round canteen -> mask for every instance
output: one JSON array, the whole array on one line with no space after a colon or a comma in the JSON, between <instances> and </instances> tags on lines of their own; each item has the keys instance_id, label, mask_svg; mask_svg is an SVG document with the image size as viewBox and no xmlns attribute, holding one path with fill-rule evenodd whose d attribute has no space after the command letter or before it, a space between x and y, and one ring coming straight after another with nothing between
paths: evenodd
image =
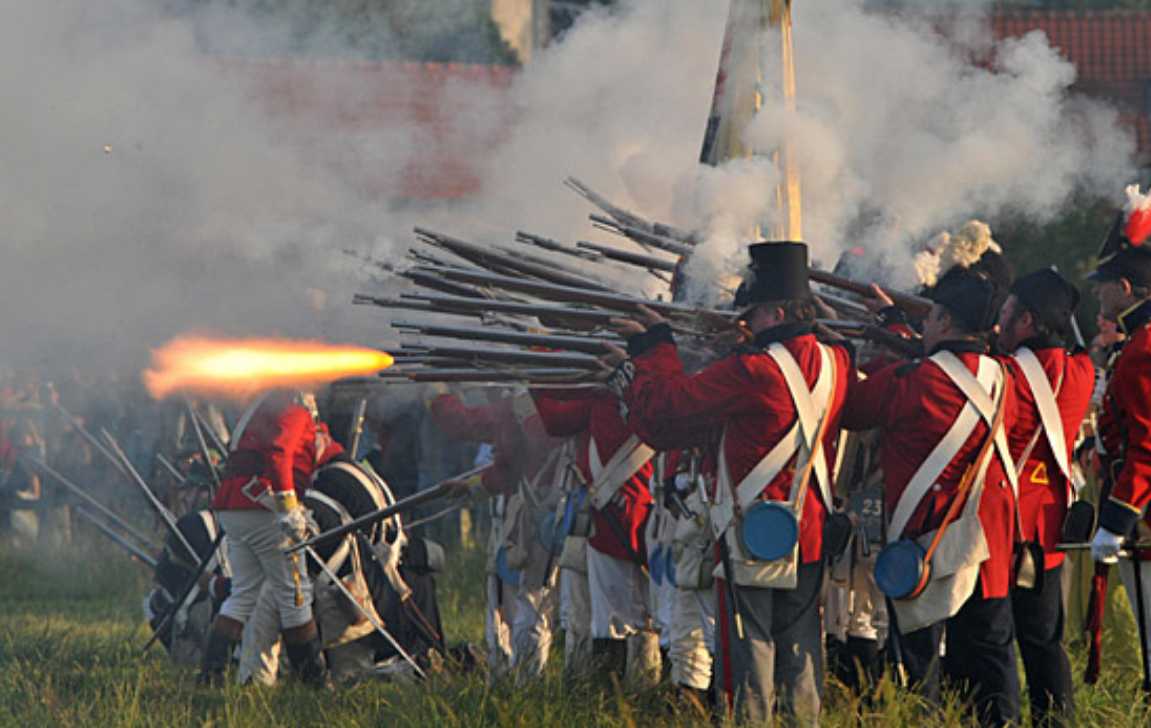
<instances>
[{"instance_id":1,"label":"round canteen","mask_svg":"<svg viewBox=\"0 0 1151 728\"><path fill-rule=\"evenodd\" d=\"M916 541L909 539L903 539L890 544L882 549L877 558L874 572L876 584L885 595L893 599L903 599L914 595L923 580L927 567L925 549Z\"/></svg>"},{"instance_id":2,"label":"round canteen","mask_svg":"<svg viewBox=\"0 0 1151 728\"><path fill-rule=\"evenodd\" d=\"M798 523L792 510L784 504L770 501L760 501L751 506L743 515L740 533L744 549L751 558L759 560L770 561L777 560L790 554L798 541L799 533Z\"/></svg>"}]
</instances>

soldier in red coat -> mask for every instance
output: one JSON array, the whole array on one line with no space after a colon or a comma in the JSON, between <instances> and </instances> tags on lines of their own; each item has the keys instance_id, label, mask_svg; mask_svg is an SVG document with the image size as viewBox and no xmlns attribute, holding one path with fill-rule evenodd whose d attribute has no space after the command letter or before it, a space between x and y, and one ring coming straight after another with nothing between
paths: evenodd
<instances>
[{"instance_id":1,"label":"soldier in red coat","mask_svg":"<svg viewBox=\"0 0 1151 728\"><path fill-rule=\"evenodd\" d=\"M623 419L617 397L604 389L535 390L531 391L541 418L550 435L557 437L586 436L576 454L576 469L591 508L591 531L587 538L587 573L590 602L590 627L593 657L621 676L627 663L629 641L634 644L632 654L638 655L638 645L650 636L650 616L648 612L648 580L643 570L645 559L644 526L653 502L647 486L652 473L652 450L638 439Z\"/></svg>"},{"instance_id":2,"label":"soldier in red coat","mask_svg":"<svg viewBox=\"0 0 1151 728\"><path fill-rule=\"evenodd\" d=\"M910 678L928 699L940 699L940 647L946 630L947 671L970 687L983 721L1002 725L1018 719L1019 709L1010 590L1015 524L1014 470L1005 435L1015 424L1016 400L1010 376L996 359L988 356L988 338L1004 296L992 282L973 272L958 268L943 276L932 294L934 305L924 324L923 339L929 357L910 364L893 364L853 384L844 418L845 428L881 430L880 459L884 476L888 550L916 541L922 554L955 502L948 531L952 547L932 554L930 561L932 579L918 597L892 600L892 633ZM885 562L882 552L877 563L877 582L884 588L881 568ZM970 486L966 497L957 494L962 481ZM999 420L996 439L990 440L991 424Z\"/></svg>"},{"instance_id":3,"label":"soldier in red coat","mask_svg":"<svg viewBox=\"0 0 1151 728\"><path fill-rule=\"evenodd\" d=\"M541 676L546 665L557 615L558 597L550 582L549 567L554 565L536 531L538 522L552 513L560 495L554 487L560 459L560 443L548 435L530 397L523 392L479 406L467 406L455 395L442 394L429 404L434 424L454 439L489 442L494 446L493 466L484 472L481 483L486 491L495 496L502 528L494 529L490 551L492 572L501 549L505 549L504 563L519 574L519 585L504 584L496 573L489 575L486 628L490 657L497 656L493 668L513 667L519 680Z\"/></svg>"},{"instance_id":4,"label":"soldier in red coat","mask_svg":"<svg viewBox=\"0 0 1151 728\"><path fill-rule=\"evenodd\" d=\"M726 692L739 720L770 721L774 708L805 723L818 723L823 677L819 596L823 579L824 527L830 505L830 480L840 415L854 371L851 352L846 346L821 344L812 331L815 309L808 282L807 246L801 243L763 243L750 246L751 271L735 300L754 338L744 347L693 375L686 374L668 324L649 312L644 321L621 325L632 359L620 372L634 370L632 382L623 381L630 420L643 440L660 449L706 447L714 471L712 521L721 548L724 584L717 588L718 606L717 684ZM792 537L769 545L781 553L770 558L751 541L776 540L773 526L753 526L748 519L755 510L779 515Z\"/></svg>"},{"instance_id":5,"label":"soldier in red coat","mask_svg":"<svg viewBox=\"0 0 1151 728\"><path fill-rule=\"evenodd\" d=\"M1101 503L1098 529L1092 542L1092 553L1097 562L1114 563L1124 539L1137 537L1136 527L1141 520L1148 525L1147 507L1151 500L1151 238L1151 214L1147 200L1134 189L1135 196L1125 215L1121 215L1101 253L1101 264L1091 277L1095 282L1102 316L1117 322L1125 337L1111 361L1099 424L1099 433L1104 451L1102 467L1110 486L1108 497ZM1120 561L1120 572L1136 615L1142 605L1144 613L1139 621L1142 628L1151 621L1151 565L1146 560L1147 552L1138 552L1134 566L1130 558ZM1144 639L1144 660L1151 649L1145 629L1141 629Z\"/></svg>"},{"instance_id":6,"label":"soldier in red coat","mask_svg":"<svg viewBox=\"0 0 1151 728\"><path fill-rule=\"evenodd\" d=\"M1011 595L1016 633L1027 680L1033 724L1046 726L1067 723L1073 718L1073 690L1069 661L1062 644L1064 619L1061 583L1063 554L1055 550L1067 511L1075 495L1071 478L1072 452L1080 426L1090 405L1095 379L1094 365L1086 351L1069 352L1065 345L1071 334L1071 318L1080 298L1077 289L1056 272L1046 268L1018 279L1000 312L998 341L1013 376L1017 398L1017 426L1010 432L1010 446L1016 465L1019 483L1019 559L1032 559L1033 585L1016 584Z\"/></svg>"},{"instance_id":7,"label":"soldier in red coat","mask_svg":"<svg viewBox=\"0 0 1151 728\"><path fill-rule=\"evenodd\" d=\"M283 549L307 536L307 517L300 503L316 468L342 451L322 424L317 424L314 396L276 389L255 402L238 424L219 489L212 503L224 531L228 534L228 558L233 570L232 590L214 622L205 652L200 681L219 685L233 649L255 607L262 587L270 589L277 605L286 650L295 673L310 685L326 685L327 675L316 625L311 608L311 585L300 558L284 555Z\"/></svg>"}]
</instances>

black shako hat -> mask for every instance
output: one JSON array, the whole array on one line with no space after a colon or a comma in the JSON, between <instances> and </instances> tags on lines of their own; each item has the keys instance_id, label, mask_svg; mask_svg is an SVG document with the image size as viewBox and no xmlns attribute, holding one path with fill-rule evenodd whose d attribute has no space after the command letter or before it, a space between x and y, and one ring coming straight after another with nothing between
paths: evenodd
<instances>
[{"instance_id":1,"label":"black shako hat","mask_svg":"<svg viewBox=\"0 0 1151 728\"><path fill-rule=\"evenodd\" d=\"M736 309L743 309L756 304L793 299L810 299L808 248L803 242L762 242L749 245L750 266L735 295L734 305Z\"/></svg>"},{"instance_id":2,"label":"black shako hat","mask_svg":"<svg viewBox=\"0 0 1151 728\"><path fill-rule=\"evenodd\" d=\"M970 333L981 333L990 331L996 322L999 310L1006 297L1005 290L986 277L974 271L957 266L946 272L939 280L929 294L931 300L942 307Z\"/></svg>"},{"instance_id":3,"label":"black shako hat","mask_svg":"<svg viewBox=\"0 0 1151 728\"><path fill-rule=\"evenodd\" d=\"M1135 286L1151 287L1151 199L1141 193L1137 186L1129 186L1126 191L1129 200L1124 209L1119 211L1105 238L1098 254L1099 264L1095 271L1088 275L1086 279L1098 282L1112 281L1126 278Z\"/></svg>"},{"instance_id":4,"label":"black shako hat","mask_svg":"<svg viewBox=\"0 0 1151 728\"><path fill-rule=\"evenodd\" d=\"M1076 287L1053 269L1041 269L1017 279L1009 291L1048 328L1057 332L1066 332L1070 327L1071 318L1080 300L1080 295Z\"/></svg>"}]
</instances>

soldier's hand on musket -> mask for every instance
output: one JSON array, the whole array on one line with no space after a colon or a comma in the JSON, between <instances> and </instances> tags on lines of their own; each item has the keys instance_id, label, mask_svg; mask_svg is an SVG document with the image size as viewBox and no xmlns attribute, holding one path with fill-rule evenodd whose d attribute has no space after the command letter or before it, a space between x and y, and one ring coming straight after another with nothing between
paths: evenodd
<instances>
[{"instance_id":1,"label":"soldier's hand on musket","mask_svg":"<svg viewBox=\"0 0 1151 728\"><path fill-rule=\"evenodd\" d=\"M877 284L872 283L870 289L870 294L863 302L867 309L873 313L877 313L885 309L895 305L893 299Z\"/></svg>"},{"instance_id":2,"label":"soldier's hand on musket","mask_svg":"<svg viewBox=\"0 0 1151 728\"><path fill-rule=\"evenodd\" d=\"M641 304L636 306L636 314L628 318L611 318L608 325L611 329L625 338L644 333L647 330L659 324L667 323L667 319L652 309Z\"/></svg>"},{"instance_id":3,"label":"soldier's hand on musket","mask_svg":"<svg viewBox=\"0 0 1151 728\"><path fill-rule=\"evenodd\" d=\"M608 352L598 357L598 361L600 365L605 371L610 373L624 361L628 358L627 352L619 346L605 342L602 347Z\"/></svg>"}]
</instances>

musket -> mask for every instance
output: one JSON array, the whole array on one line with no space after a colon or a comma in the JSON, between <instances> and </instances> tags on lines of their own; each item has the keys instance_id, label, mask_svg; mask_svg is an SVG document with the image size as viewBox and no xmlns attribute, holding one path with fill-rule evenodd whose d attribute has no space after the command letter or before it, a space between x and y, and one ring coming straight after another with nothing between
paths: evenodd
<instances>
[{"instance_id":1,"label":"musket","mask_svg":"<svg viewBox=\"0 0 1151 728\"><path fill-rule=\"evenodd\" d=\"M207 568L225 538L224 530L220 530L217 536L210 546L208 551L200 561L178 598L173 603L171 607L154 629L152 635L142 649L143 654L159 639L169 623L182 608L184 604L192 593L198 586L199 580Z\"/></svg>"},{"instance_id":2,"label":"musket","mask_svg":"<svg viewBox=\"0 0 1151 728\"><path fill-rule=\"evenodd\" d=\"M79 516L91 524L112 541L118 545L136 559L153 569L157 567L157 560L141 548L126 539L90 513L82 506L77 506L74 511Z\"/></svg>"},{"instance_id":3,"label":"musket","mask_svg":"<svg viewBox=\"0 0 1151 728\"><path fill-rule=\"evenodd\" d=\"M585 279L593 282L602 287L607 287L606 283L600 280L589 277L582 271L554 260L525 254L518 250L502 245L492 245L493 249L503 254L527 263L568 275L575 279Z\"/></svg>"},{"instance_id":4,"label":"musket","mask_svg":"<svg viewBox=\"0 0 1151 728\"><path fill-rule=\"evenodd\" d=\"M115 469L127 478L129 476L116 457L90 432L81 424L80 419L71 413L61 405L57 403L55 407L62 416L67 419L80 435L86 441L99 452L112 464Z\"/></svg>"},{"instance_id":5,"label":"musket","mask_svg":"<svg viewBox=\"0 0 1151 728\"><path fill-rule=\"evenodd\" d=\"M677 267L676 262L640 253L636 253L585 241L578 241L576 244L579 249L593 251L599 254L602 258L652 270L674 273Z\"/></svg>"},{"instance_id":6,"label":"musket","mask_svg":"<svg viewBox=\"0 0 1151 728\"><path fill-rule=\"evenodd\" d=\"M516 256L494 251L490 248L417 227L415 231L421 241L447 250L482 267L488 268L497 267L502 273L511 272L531 276L554 283L593 290L611 290L610 286L584 276L556 270L554 267L523 260Z\"/></svg>"},{"instance_id":7,"label":"musket","mask_svg":"<svg viewBox=\"0 0 1151 728\"><path fill-rule=\"evenodd\" d=\"M394 367L380 373L380 378L386 381L401 379L422 383L439 382L480 383L524 383L534 385L573 385L591 383L588 370L564 368L503 368L499 369L461 368L429 368L405 370Z\"/></svg>"},{"instance_id":8,"label":"musket","mask_svg":"<svg viewBox=\"0 0 1151 728\"><path fill-rule=\"evenodd\" d=\"M622 224L610 218L593 214L588 216L597 229L602 230L626 237L645 247L655 248L681 256L688 256L694 251L692 246L668 237L634 227Z\"/></svg>"},{"instance_id":9,"label":"musket","mask_svg":"<svg viewBox=\"0 0 1151 728\"><path fill-rule=\"evenodd\" d=\"M310 546L305 548L306 552L330 580L342 593L347 600L359 611L362 616L370 622L375 630L386 639L402 658L410 664L416 673L422 678L427 678L426 674L415 661L411 655L405 650L391 633L387 631L374 614L363 606L350 591L343 581Z\"/></svg>"},{"instance_id":10,"label":"musket","mask_svg":"<svg viewBox=\"0 0 1151 728\"><path fill-rule=\"evenodd\" d=\"M404 332L413 332L423 335L477 341L485 341L581 352L592 354L604 354L607 345L625 346L623 340L618 337L598 337L512 331L505 329L487 326L475 327L428 324L413 322L392 321L392 326Z\"/></svg>"},{"instance_id":11,"label":"musket","mask_svg":"<svg viewBox=\"0 0 1151 728\"><path fill-rule=\"evenodd\" d=\"M694 319L704 319L720 329L731 328L735 323L735 313L728 311L702 309L681 304L658 301L606 291L591 291L550 283L478 271L427 269L429 273L436 273L449 279L531 295L547 300L589 305L633 315L639 306L645 306L665 316Z\"/></svg>"},{"instance_id":12,"label":"musket","mask_svg":"<svg viewBox=\"0 0 1151 728\"><path fill-rule=\"evenodd\" d=\"M833 294L828 293L824 291L816 294L816 298L820 299L831 307L844 314L860 317L867 320L871 320L872 314L870 310L864 305L855 301Z\"/></svg>"},{"instance_id":13,"label":"musket","mask_svg":"<svg viewBox=\"0 0 1151 728\"><path fill-rule=\"evenodd\" d=\"M516 231L516 241L528 245L532 245L541 249L577 258L591 262L601 262L603 257L592 252L566 246L557 241L523 231Z\"/></svg>"},{"instance_id":14,"label":"musket","mask_svg":"<svg viewBox=\"0 0 1151 728\"><path fill-rule=\"evenodd\" d=\"M215 464L211 459L210 454L199 420L189 399L185 398L184 403L191 422L204 463L211 475L214 486L211 490L212 497L218 492L221 486L221 480ZM225 455L228 450L224 450L220 454Z\"/></svg>"},{"instance_id":15,"label":"musket","mask_svg":"<svg viewBox=\"0 0 1151 728\"><path fill-rule=\"evenodd\" d=\"M569 177L564 180L564 184L619 222L626 225L691 244L695 244L698 240L690 233L666 224L647 220L636 214L615 205L576 178Z\"/></svg>"},{"instance_id":16,"label":"musket","mask_svg":"<svg viewBox=\"0 0 1151 728\"><path fill-rule=\"evenodd\" d=\"M183 534L177 526L176 520L172 513L159 501L146 482L132 464L118 443L106 429L101 428L101 434L108 443L115 455L119 458L130 477L143 493L147 501L158 514L168 530L186 550L190 557L194 557L196 553Z\"/></svg>"},{"instance_id":17,"label":"musket","mask_svg":"<svg viewBox=\"0 0 1151 728\"><path fill-rule=\"evenodd\" d=\"M563 328L586 329L606 326L618 313L597 309L569 307L501 300L482 300L426 294L404 294L399 298L388 298L356 293L353 298L353 303L374 305L386 308L398 308L432 313L468 315L483 318L485 314L494 313L536 317L543 321L558 322Z\"/></svg>"},{"instance_id":18,"label":"musket","mask_svg":"<svg viewBox=\"0 0 1151 728\"><path fill-rule=\"evenodd\" d=\"M811 280L823 284L868 297L872 296L872 285L852 280L827 271L811 268L809 274ZM884 289L895 305L917 318L925 317L930 311L933 303L930 299L918 295Z\"/></svg>"},{"instance_id":19,"label":"musket","mask_svg":"<svg viewBox=\"0 0 1151 728\"><path fill-rule=\"evenodd\" d=\"M187 477L182 474L170 460L161 453L157 452L156 455L157 460L171 476L179 482L181 486L186 485L187 481Z\"/></svg>"},{"instance_id":20,"label":"musket","mask_svg":"<svg viewBox=\"0 0 1151 728\"><path fill-rule=\"evenodd\" d=\"M348 436L348 452L351 457L355 458L363 432L368 402L368 397L360 397L357 402L353 415Z\"/></svg>"},{"instance_id":21,"label":"musket","mask_svg":"<svg viewBox=\"0 0 1151 728\"><path fill-rule=\"evenodd\" d=\"M403 513L423 504L443 497L452 492L452 481L465 480L481 473L492 467L490 463L472 469L443 481L424 490L397 501L391 505L368 513L338 527L329 530L295 544L284 550L287 555L327 542L381 521L399 513Z\"/></svg>"},{"instance_id":22,"label":"musket","mask_svg":"<svg viewBox=\"0 0 1151 728\"><path fill-rule=\"evenodd\" d=\"M428 347L426 351L427 356L475 362L479 364L491 363L505 365L581 369L592 371L603 371L597 356L573 352L547 352L513 349L462 346L447 344L436 344Z\"/></svg>"},{"instance_id":23,"label":"musket","mask_svg":"<svg viewBox=\"0 0 1151 728\"><path fill-rule=\"evenodd\" d=\"M68 490L118 526L150 550L159 551L159 547L155 546L149 538L134 528L119 516L90 495L86 491L52 468L48 464L32 455L26 454L21 456L42 472L48 475Z\"/></svg>"},{"instance_id":24,"label":"musket","mask_svg":"<svg viewBox=\"0 0 1151 728\"><path fill-rule=\"evenodd\" d=\"M906 339L898 334L873 324L825 319L818 319L817 324L825 327L841 335L851 338L860 338L869 340L893 350L902 356L913 358L923 355L922 344L918 339Z\"/></svg>"}]
</instances>

